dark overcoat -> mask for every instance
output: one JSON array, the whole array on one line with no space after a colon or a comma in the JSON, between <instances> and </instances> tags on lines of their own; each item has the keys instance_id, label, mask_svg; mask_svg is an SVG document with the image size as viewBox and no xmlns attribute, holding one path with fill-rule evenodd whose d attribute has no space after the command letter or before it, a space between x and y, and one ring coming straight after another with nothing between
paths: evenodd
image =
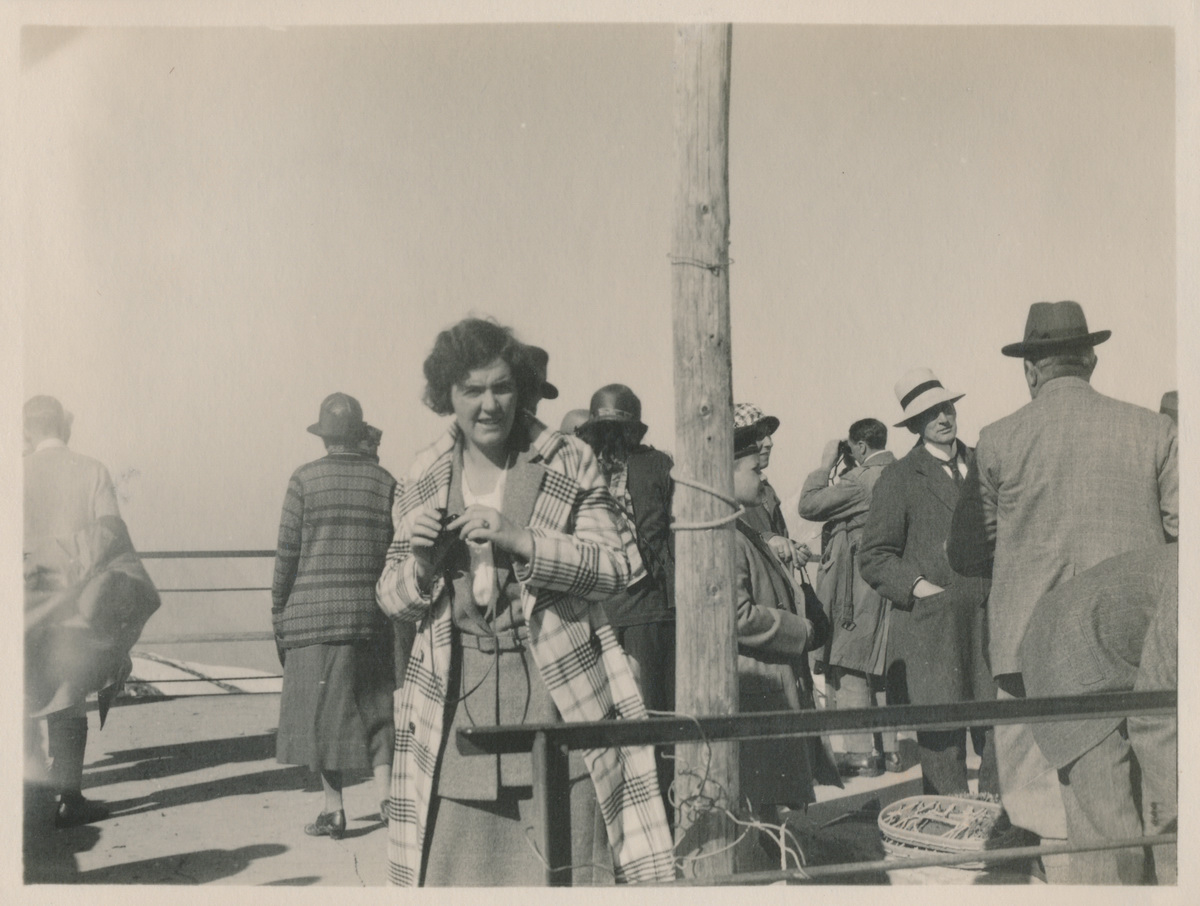
<instances>
[{"instance_id":1,"label":"dark overcoat","mask_svg":"<svg viewBox=\"0 0 1200 906\"><path fill-rule=\"evenodd\" d=\"M988 592L987 579L959 577L950 567L944 548L960 489L944 467L919 441L906 456L884 469L875 487L863 537L859 560L862 577L891 604L886 672L889 700L893 703L934 704L995 698L995 690L984 655L985 604ZM911 590L920 576L945 590L917 600ZM971 451L959 442L959 451L970 463Z\"/></svg>"}]
</instances>

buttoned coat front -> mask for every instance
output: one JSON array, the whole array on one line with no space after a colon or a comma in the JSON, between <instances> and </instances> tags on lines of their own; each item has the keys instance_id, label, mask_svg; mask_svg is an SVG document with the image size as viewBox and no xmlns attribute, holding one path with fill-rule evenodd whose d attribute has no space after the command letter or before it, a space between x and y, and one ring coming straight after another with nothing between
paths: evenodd
<instances>
[{"instance_id":1,"label":"buttoned coat front","mask_svg":"<svg viewBox=\"0 0 1200 906\"><path fill-rule=\"evenodd\" d=\"M1135 549L1161 545L1178 535L1178 477L1176 428L1169 417L1099 394L1082 378L1064 377L1048 381L1028 405L982 430L975 460L948 544L949 562L965 574L992 576L989 604L989 657L994 675L1020 672L1018 649L1036 603L1050 589L1108 558Z\"/></svg>"},{"instance_id":2,"label":"buttoned coat front","mask_svg":"<svg viewBox=\"0 0 1200 906\"><path fill-rule=\"evenodd\" d=\"M515 569L531 653L561 717L568 722L647 716L627 662L599 603L624 587L630 578L620 519L589 446L534 422L528 447L520 453L524 473L537 475L528 525L535 549L529 562ZM461 443L461 432L454 427L417 457L394 506L395 537L377 588L379 604L395 620L415 624L417 631L402 687L396 692L396 735L388 834L389 883L414 887L418 880L438 755L443 742L443 725L451 663L452 615L444 577L436 579L429 595L421 595L416 582L410 542L413 517L424 508L447 506L456 447ZM663 881L674 879L672 844L658 787L652 749L646 746L583 751L608 833L617 881Z\"/></svg>"},{"instance_id":3,"label":"buttoned coat front","mask_svg":"<svg viewBox=\"0 0 1200 906\"><path fill-rule=\"evenodd\" d=\"M891 604L886 673L890 696L897 693L913 704L935 704L993 698L995 694L983 655L982 636L987 588L986 579L961 577L950 568L944 549L960 488L945 468L919 441L906 456L885 468L876 483L863 537L859 561L862 577ZM942 592L915 600L911 592L919 576L943 588ZM958 441L958 452L970 462L970 451Z\"/></svg>"}]
</instances>

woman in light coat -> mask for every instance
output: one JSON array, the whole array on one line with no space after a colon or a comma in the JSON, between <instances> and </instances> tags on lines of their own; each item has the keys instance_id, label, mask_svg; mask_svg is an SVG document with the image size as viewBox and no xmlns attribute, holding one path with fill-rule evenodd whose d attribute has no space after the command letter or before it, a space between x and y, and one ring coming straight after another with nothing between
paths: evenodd
<instances>
[{"instance_id":1,"label":"woman in light coat","mask_svg":"<svg viewBox=\"0 0 1200 906\"><path fill-rule=\"evenodd\" d=\"M589 447L548 428L522 412L539 380L510 331L490 321L467 319L441 333L425 363L426 401L435 412L455 417L447 433L417 457L393 510L396 535L377 589L380 606L395 620L416 625L416 637L395 708L396 740L389 811L389 882L399 885L544 884L544 866L527 842L525 826L533 822L528 756L459 756L453 740L456 727L478 724L641 718L646 710L599 603L625 587L629 574L620 519ZM649 746L585 751L572 765L572 861L586 868L573 874L575 884L589 880L593 855L587 834L599 801L613 874L617 881L660 881L674 878L672 847Z\"/></svg>"}]
</instances>

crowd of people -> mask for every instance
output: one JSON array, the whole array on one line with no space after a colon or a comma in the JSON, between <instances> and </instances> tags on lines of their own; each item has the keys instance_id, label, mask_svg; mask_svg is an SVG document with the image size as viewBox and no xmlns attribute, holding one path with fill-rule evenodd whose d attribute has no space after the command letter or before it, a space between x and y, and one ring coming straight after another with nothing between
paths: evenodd
<instances>
[{"instance_id":1,"label":"crowd of people","mask_svg":"<svg viewBox=\"0 0 1200 906\"><path fill-rule=\"evenodd\" d=\"M381 434L344 392L325 398L310 432L323 440L326 455L297 469L289 480L280 524L272 596L272 621L283 677L276 758L319 774L324 803L306 833L338 839L347 831L341 791L345 772L371 771L387 825L388 880L401 886L540 885L546 866L526 836L537 822L528 755L463 756L452 742L459 728L482 725L634 719L675 710L675 566L672 459L647 444L639 397L625 384L606 384L553 430L536 417L540 401L559 397L547 374L549 355L490 319L467 318L439 333L424 364L424 401L448 425L399 480L378 464ZM819 552L790 538L779 497L764 476L780 419L744 402L734 408L735 592L739 710L745 712L813 709L822 676L825 707L839 709L1177 687L1177 396L1169 393L1159 414L1100 395L1088 383L1107 331L1090 332L1078 303L1034 303L1022 339L1001 352L1022 359L1032 402L983 431L974 451L957 438L957 406L966 394L946 388L928 367L913 368L895 384L899 421L916 441L900 459L887 451L888 427L875 417L859 418L829 444L801 490L797 515L823 525ZM1175 720L1146 716L922 731L915 736L925 794L988 797L1002 804L1012 823L1047 841L1081 843L1174 831L1177 813ZM131 552L105 467L65 449L71 422L55 399L36 396L26 404L26 611L49 591L81 587ZM570 753L572 884L673 880L673 763L666 747L611 748ZM744 741L739 759L741 796L754 819L775 824L814 801L814 784L907 769L895 734L849 733L835 756L826 738ZM120 639L106 674L60 681L70 689L27 697L29 721L46 716L59 827L103 819L106 810L80 793L84 738L83 695L120 687L134 635ZM1048 882L1174 883L1174 848L1161 846L1044 857ZM55 573L47 541L78 535L99 522L120 538L86 575ZM968 745L981 760L973 790L968 780ZM142 596L137 629L158 603ZM144 579L125 570L127 589ZM819 558L811 585L805 566Z\"/></svg>"}]
</instances>

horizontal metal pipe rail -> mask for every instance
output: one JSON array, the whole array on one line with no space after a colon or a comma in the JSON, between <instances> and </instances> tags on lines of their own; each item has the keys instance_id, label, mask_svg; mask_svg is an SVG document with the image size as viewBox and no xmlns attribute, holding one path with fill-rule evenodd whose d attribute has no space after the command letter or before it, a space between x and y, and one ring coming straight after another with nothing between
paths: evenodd
<instances>
[{"instance_id":1,"label":"horizontal metal pipe rail","mask_svg":"<svg viewBox=\"0 0 1200 906\"><path fill-rule=\"evenodd\" d=\"M1147 692L1120 692L1086 695L841 710L769 712L719 717L654 717L643 720L630 720L461 728L455 741L462 755L476 755L530 752L532 756L534 807L541 820L540 851L546 856L546 886L569 886L571 882L569 843L570 825L567 760L570 750L690 742L815 736L854 730L927 730L979 726L1176 713L1178 693L1174 690ZM725 883L748 883L742 876L736 876Z\"/></svg>"},{"instance_id":2,"label":"horizontal metal pipe rail","mask_svg":"<svg viewBox=\"0 0 1200 906\"><path fill-rule=\"evenodd\" d=\"M240 632L150 637L140 638L138 644L143 646L149 645L245 642L264 642L273 640L273 633L266 631L245 631ZM140 551L138 555L144 560L225 559L273 559L277 553L274 549L266 550L214 550ZM254 592L270 592L270 586L233 587L156 587L160 594Z\"/></svg>"},{"instance_id":3,"label":"horizontal metal pipe rail","mask_svg":"<svg viewBox=\"0 0 1200 906\"><path fill-rule=\"evenodd\" d=\"M887 860L819 866L786 870L750 872L738 875L707 878L688 878L665 883L659 886L726 886L776 883L780 881L792 883L809 883L864 874L931 867L950 867L983 863L987 865L1031 859L1046 855L1064 854L1171 845L1177 845L1177 833L1136 837L1086 844L1046 844L964 853L911 857L895 860Z\"/></svg>"},{"instance_id":4,"label":"horizontal metal pipe rail","mask_svg":"<svg viewBox=\"0 0 1200 906\"><path fill-rule=\"evenodd\" d=\"M949 703L936 705L902 705L862 709L763 712L719 717L654 717L638 720L468 727L458 730L458 749L464 755L530 752L539 733L571 750L617 746L654 745L680 742L717 741L820 735L853 731L927 730L1073 719L1119 717L1134 713L1173 713L1178 703L1175 689L1150 692L1122 692L1072 696Z\"/></svg>"},{"instance_id":5,"label":"horizontal metal pipe rail","mask_svg":"<svg viewBox=\"0 0 1200 906\"><path fill-rule=\"evenodd\" d=\"M143 559L220 559L243 558L275 558L276 552L273 548L269 550L194 550L172 551L139 551L138 556Z\"/></svg>"}]
</instances>

